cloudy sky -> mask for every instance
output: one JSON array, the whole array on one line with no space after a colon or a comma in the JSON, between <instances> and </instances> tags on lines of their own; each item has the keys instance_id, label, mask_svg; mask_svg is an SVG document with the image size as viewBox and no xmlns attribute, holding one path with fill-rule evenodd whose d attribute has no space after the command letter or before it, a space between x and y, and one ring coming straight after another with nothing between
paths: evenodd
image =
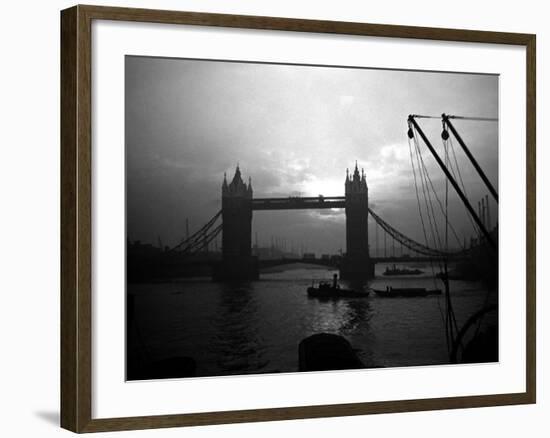
<instances>
[{"instance_id":1,"label":"cloudy sky","mask_svg":"<svg viewBox=\"0 0 550 438\"><path fill-rule=\"evenodd\" d=\"M255 197L302 195L343 195L346 167L352 169L356 162L366 171L371 207L384 219L410 237L423 242L406 131L408 113L438 115L443 113L467 116L498 117L498 77L487 75L359 69L330 67L281 65L139 57L126 57L126 132L127 230L130 239L156 243L159 235L165 245L176 244L185 234L185 220L189 219L191 231L198 228L219 210L221 203L221 185L225 171L230 179L238 162L245 179L251 177ZM318 253L345 250L344 212L339 210L254 212L253 229L261 245L265 247L274 235ZM498 190L498 123L456 120L455 125L493 184ZM457 159L468 195L475 202L488 192L455 141ZM449 207L455 229L462 239L473 233L461 203L451 189ZM422 152L433 183L443 200L445 178L423 143ZM440 120L419 120L420 124L442 155L442 149ZM376 245L373 222L370 227L371 252ZM496 206L492 204L492 222L496 222Z\"/></svg>"}]
</instances>

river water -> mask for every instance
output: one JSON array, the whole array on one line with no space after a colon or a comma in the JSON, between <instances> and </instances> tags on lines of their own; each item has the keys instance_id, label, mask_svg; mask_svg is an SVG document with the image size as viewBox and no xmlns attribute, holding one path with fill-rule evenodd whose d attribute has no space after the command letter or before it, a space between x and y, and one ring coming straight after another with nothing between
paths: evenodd
<instances>
[{"instance_id":1,"label":"river water","mask_svg":"<svg viewBox=\"0 0 550 438\"><path fill-rule=\"evenodd\" d=\"M306 290L313 280L330 279L335 271L310 267L306 265L295 265L279 272L261 273L261 280L239 285L232 285L213 282L209 279L187 279L170 283L128 285L128 291L134 298L134 323L128 331L128 360L135 360L136 355L154 361L176 356L187 356L195 359L197 376L211 376L298 371L298 345L301 340L313 334L322 332L343 335L351 344L364 364L371 366L396 367L443 364L449 363L443 315L445 304L443 295L412 298L380 298L373 294L366 298L346 299L323 301L307 297ZM452 301L459 328L470 315L483 306L487 297L487 291L479 282L451 281ZM388 286L424 287L428 289L443 288L441 281L434 278L429 266L419 267L426 272L420 276L398 277L382 277L386 265L379 264L370 286L377 289L384 289ZM495 323L497 315L489 315L484 322ZM489 295L489 301L495 302L497 294Z\"/></svg>"}]
</instances>

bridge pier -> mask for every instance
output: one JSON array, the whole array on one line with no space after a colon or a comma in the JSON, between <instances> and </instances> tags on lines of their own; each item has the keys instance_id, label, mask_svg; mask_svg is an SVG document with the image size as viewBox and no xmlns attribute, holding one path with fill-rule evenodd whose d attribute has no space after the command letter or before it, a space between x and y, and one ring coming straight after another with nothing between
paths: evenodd
<instances>
[{"instance_id":1,"label":"bridge pier","mask_svg":"<svg viewBox=\"0 0 550 438\"><path fill-rule=\"evenodd\" d=\"M357 281L357 280L362 281L374 278L375 274L374 270L375 264L368 256L360 258L356 257L349 257L345 256L342 260L342 263L340 267L340 278L344 280Z\"/></svg>"},{"instance_id":2,"label":"bridge pier","mask_svg":"<svg viewBox=\"0 0 550 438\"><path fill-rule=\"evenodd\" d=\"M248 185L243 182L238 165L233 179L229 185L224 174L222 189L222 260L215 268L213 276L215 280L224 281L231 281L254 280L259 278L259 267L257 257L252 256L251 249L252 214L252 188L250 178Z\"/></svg>"},{"instance_id":3,"label":"bridge pier","mask_svg":"<svg viewBox=\"0 0 550 438\"><path fill-rule=\"evenodd\" d=\"M348 280L367 280L374 277L374 265L371 260L369 255L368 234L368 188L364 171L360 174L356 163L353 175L350 178L349 171L346 175L345 188L346 239L346 253L343 258L340 270L340 278Z\"/></svg>"}]
</instances>

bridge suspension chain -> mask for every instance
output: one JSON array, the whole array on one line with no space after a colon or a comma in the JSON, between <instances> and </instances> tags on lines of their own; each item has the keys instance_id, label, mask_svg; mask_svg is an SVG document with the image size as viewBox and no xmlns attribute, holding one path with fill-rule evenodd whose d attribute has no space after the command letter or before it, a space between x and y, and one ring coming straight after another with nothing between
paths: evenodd
<instances>
[{"instance_id":1,"label":"bridge suspension chain","mask_svg":"<svg viewBox=\"0 0 550 438\"><path fill-rule=\"evenodd\" d=\"M426 245L420 243L406 236L381 218L369 206L368 212L382 229L391 237L402 245L415 252L422 255L439 258L450 256L456 256L461 254L465 251L453 252L447 252L432 248ZM170 249L168 251L177 251L182 253L193 254L212 241L222 232L223 226L220 224L212 228L222 213L220 209L213 217L191 236Z\"/></svg>"},{"instance_id":2,"label":"bridge suspension chain","mask_svg":"<svg viewBox=\"0 0 550 438\"><path fill-rule=\"evenodd\" d=\"M201 245L205 238L209 234L210 229L221 215L222 211L220 210L204 225L197 231L192 235L175 246L168 250L173 251L188 252L192 250L196 247ZM219 227L221 231L221 224Z\"/></svg>"},{"instance_id":3,"label":"bridge suspension chain","mask_svg":"<svg viewBox=\"0 0 550 438\"><path fill-rule=\"evenodd\" d=\"M199 240L191 247L186 248L183 252L188 255L192 255L198 252L203 248L204 248L218 236L222 230L222 224L220 224L212 230L207 234L204 235L203 238Z\"/></svg>"},{"instance_id":4,"label":"bridge suspension chain","mask_svg":"<svg viewBox=\"0 0 550 438\"><path fill-rule=\"evenodd\" d=\"M406 236L386 222L369 207L368 210L369 213L382 229L394 239L396 240L406 247L415 252L423 255L440 258L448 256L458 255L460 253L449 253L428 247Z\"/></svg>"}]
</instances>

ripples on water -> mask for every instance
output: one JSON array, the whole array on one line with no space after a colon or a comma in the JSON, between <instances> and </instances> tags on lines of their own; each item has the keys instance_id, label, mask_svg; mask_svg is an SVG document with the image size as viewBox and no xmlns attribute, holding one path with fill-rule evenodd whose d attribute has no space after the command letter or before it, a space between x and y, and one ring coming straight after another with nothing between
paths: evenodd
<instances>
[{"instance_id":1,"label":"ripples on water","mask_svg":"<svg viewBox=\"0 0 550 438\"><path fill-rule=\"evenodd\" d=\"M307 298L306 290L313 280L330 279L335 270L297 268L275 273L261 273L261 280L245 284L233 285L212 282L208 279L191 279L173 283L128 285L128 293L134 295L135 308L134 325L128 332L128 361L139 357L152 361L177 356L188 356L195 359L197 376L211 376L298 371L298 343L306 337L321 332L343 335L349 341L363 362L369 366L383 366L387 367L442 364L449 363L442 314L444 310L444 296L387 299L375 297L323 301ZM483 306L487 294L480 283L451 281L452 299L459 327L474 312ZM428 274L417 277L381 277L386 265L377 265L377 277L369 285L374 288L383 289L387 286L443 288L442 283Z\"/></svg>"}]
</instances>

